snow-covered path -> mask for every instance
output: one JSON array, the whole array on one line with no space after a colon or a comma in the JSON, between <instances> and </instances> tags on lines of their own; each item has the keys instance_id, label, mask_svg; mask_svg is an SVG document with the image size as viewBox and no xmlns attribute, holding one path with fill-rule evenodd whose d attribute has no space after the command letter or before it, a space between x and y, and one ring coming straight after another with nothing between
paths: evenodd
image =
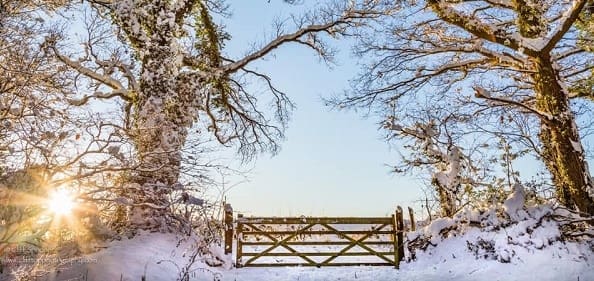
<instances>
[{"instance_id":1,"label":"snow-covered path","mask_svg":"<svg viewBox=\"0 0 594 281\"><path fill-rule=\"evenodd\" d=\"M214 280L227 281L317 281L359 280L364 281L412 281L417 280L464 281L515 281L531 280L548 281L594 281L594 255L583 256L583 249L572 249L573 253L567 253L568 248L548 247L535 253L517 253L517 258L508 263L502 263L495 260L477 259L463 248L462 239L452 239L450 243L443 243L437 250L420 253L415 262L409 263L403 262L399 270L389 267L322 267L234 268L229 269L219 268L210 268L200 263L194 264L190 280L210 281ZM91 262L64 269L59 274L51 274L47 280L90 280L103 281L107 280L138 281L144 275L147 281L167 281L176 280L179 276L179 268L187 259L187 247L178 247L178 237L166 234L143 234L131 240L114 241L109 248L89 256Z\"/></svg>"},{"instance_id":2,"label":"snow-covered path","mask_svg":"<svg viewBox=\"0 0 594 281\"><path fill-rule=\"evenodd\" d=\"M400 270L389 266L381 267L286 267L266 268L258 267L225 269L209 267L199 262L194 265L190 280L210 281L214 280L231 281L331 281L345 280L380 281L401 280L405 281L424 280L457 281L475 281L479 280L498 281L521 281L528 280L551 281L594 281L594 255L580 244L554 244L536 252L523 251L522 248L515 248L516 256L508 264L491 259L475 258L466 248L465 239L447 239L431 251L418 253L416 261L410 263L402 262ZM121 275L123 280L138 281L145 273L147 281L176 280L179 276L179 269L174 263L180 266L186 261L189 248L178 244L178 237L166 234L144 234L129 240L117 241L109 248L93 256L97 262L88 264L88 280L118 280Z\"/></svg>"},{"instance_id":3,"label":"snow-covered path","mask_svg":"<svg viewBox=\"0 0 594 281\"><path fill-rule=\"evenodd\" d=\"M452 281L457 280L463 281L467 280L510 281L538 280L543 281L581 281L594 280L594 264L588 265L582 261L574 262L546 257L541 257L540 261L527 261L523 264L503 264L496 261L474 260L466 260L462 259L458 262L448 261L431 265L403 264L400 270L389 267L337 267L315 268L298 267L286 268L248 268L234 269L222 272L222 281L312 281L357 280L365 281L428 280ZM205 280L212 280L205 276Z\"/></svg>"}]
</instances>

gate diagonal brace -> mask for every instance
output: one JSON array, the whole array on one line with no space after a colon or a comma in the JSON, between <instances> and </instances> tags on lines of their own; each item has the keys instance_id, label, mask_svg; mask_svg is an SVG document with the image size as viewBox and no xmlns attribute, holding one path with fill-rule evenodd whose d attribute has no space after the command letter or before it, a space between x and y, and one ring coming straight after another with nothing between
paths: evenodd
<instances>
[{"instance_id":1,"label":"gate diagonal brace","mask_svg":"<svg viewBox=\"0 0 594 281\"><path fill-rule=\"evenodd\" d=\"M391 264L395 263L395 262L378 253L373 249L365 245L363 242L365 240L375 233L371 232L365 235L358 239L354 239L348 235L340 233L338 229L334 228L327 224L321 224L321 225L334 232L338 235L342 236L351 242L351 243L335 255L332 256L325 260L320 263L322 265L327 265L331 261L335 259L342 254L345 253L353 247L358 246L366 250L370 253L370 256L376 256L390 263ZM387 224L383 224L378 228L373 231L379 231L389 225Z\"/></svg>"},{"instance_id":2,"label":"gate diagonal brace","mask_svg":"<svg viewBox=\"0 0 594 281\"><path fill-rule=\"evenodd\" d=\"M269 234L263 234L274 242L275 244L271 246L259 254L254 256L248 260L243 264L245 266L251 263L257 259L277 248L281 246L285 248L303 259L308 262L308 264L319 266L315 261L300 253L286 244L286 242L300 234L302 232L311 228L317 224L309 224L303 228L296 230L294 234L292 234L281 240L276 239L276 238ZM246 225L252 228L257 231L264 232L260 229L254 225L249 223L244 225Z\"/></svg>"}]
</instances>

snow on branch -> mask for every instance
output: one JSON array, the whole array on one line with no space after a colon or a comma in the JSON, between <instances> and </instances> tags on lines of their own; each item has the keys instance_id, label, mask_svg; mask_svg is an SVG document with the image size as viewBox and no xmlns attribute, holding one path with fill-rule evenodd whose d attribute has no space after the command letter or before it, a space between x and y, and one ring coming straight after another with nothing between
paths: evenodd
<instances>
[{"instance_id":1,"label":"snow on branch","mask_svg":"<svg viewBox=\"0 0 594 281\"><path fill-rule=\"evenodd\" d=\"M551 121L555 118L549 114L547 114L525 104L520 102L509 99L498 97L493 97L489 91L479 86L474 86L473 88L475 91L475 96L478 98L483 98L495 102L514 106L519 107L537 115L540 118L547 121Z\"/></svg>"},{"instance_id":2,"label":"snow on branch","mask_svg":"<svg viewBox=\"0 0 594 281\"><path fill-rule=\"evenodd\" d=\"M407 45L396 48L391 48L383 47L378 49L385 51L396 51L401 52L404 54L414 54L418 56L412 58L416 59L428 55L435 55L451 53L477 54L486 57L494 59L500 64L504 64L519 70L524 69L526 64L530 62L524 57L508 52L500 52L487 48L480 39L476 39L472 44L467 44L464 42L453 42L455 45L446 45L442 42L432 42L431 48L414 48ZM406 57L411 57L411 55L406 55Z\"/></svg>"},{"instance_id":3,"label":"snow on branch","mask_svg":"<svg viewBox=\"0 0 594 281\"><path fill-rule=\"evenodd\" d=\"M498 7L509 9L513 9L513 7L512 3L508 0L485 0L485 2Z\"/></svg>"},{"instance_id":4,"label":"snow on branch","mask_svg":"<svg viewBox=\"0 0 594 281\"><path fill-rule=\"evenodd\" d=\"M538 56L540 50L533 49L532 47L522 43L523 41L515 38L511 36L507 36L504 31L492 25L484 23L475 17L463 14L452 7L449 2L441 0L428 0L429 5L438 16L443 20L451 24L455 25L480 38L504 46L508 47L517 51L521 50L526 54L530 56Z\"/></svg>"},{"instance_id":5,"label":"snow on branch","mask_svg":"<svg viewBox=\"0 0 594 281\"><path fill-rule=\"evenodd\" d=\"M131 99L128 95L128 91L123 90L116 90L114 91L105 93L100 91L96 91L94 94L86 96L80 99L68 99L68 102L72 105L76 106L80 106L84 105L88 103L90 99L110 99L115 97L119 97L126 101L131 101Z\"/></svg>"},{"instance_id":6,"label":"snow on branch","mask_svg":"<svg viewBox=\"0 0 594 281\"><path fill-rule=\"evenodd\" d=\"M582 54L582 53L586 52L583 48L577 47L576 47L554 55L553 58L553 59L557 61L565 59L570 57L574 55Z\"/></svg>"},{"instance_id":7,"label":"snow on branch","mask_svg":"<svg viewBox=\"0 0 594 281\"><path fill-rule=\"evenodd\" d=\"M51 48L54 52L59 60L80 73L115 90L113 91L105 93L97 90L94 94L86 96L80 99L68 99L68 101L71 105L80 106L88 103L90 99L110 99L115 97L119 97L127 102L131 100L130 92L123 86L121 82L107 75L101 74L93 70L83 66L81 63L73 61L61 54L52 46ZM136 85L134 82L130 85ZM133 80L132 76L128 77Z\"/></svg>"},{"instance_id":8,"label":"snow on branch","mask_svg":"<svg viewBox=\"0 0 594 281\"><path fill-rule=\"evenodd\" d=\"M564 14L559 25L556 30L553 31L550 39L542 50L545 53L549 53L563 37L574 23L576 21L588 0L574 0L572 5L570 9Z\"/></svg>"},{"instance_id":9,"label":"snow on branch","mask_svg":"<svg viewBox=\"0 0 594 281\"><path fill-rule=\"evenodd\" d=\"M121 82L107 75L101 74L95 71L84 66L79 62L74 61L63 55L58 51L54 45L50 45L50 49L54 52L57 58L62 62L75 70L80 73L92 79L102 83L107 86L113 89L121 92L126 93L127 91Z\"/></svg>"},{"instance_id":10,"label":"snow on branch","mask_svg":"<svg viewBox=\"0 0 594 281\"><path fill-rule=\"evenodd\" d=\"M377 18L389 14L391 10L376 10L376 6L379 6L378 1L369 1L360 9L350 6L345 9L340 16L328 19L326 23L317 23L306 25L291 33L280 35L261 48L239 60L225 65L221 68L225 73L233 73L245 67L250 63L263 57L275 49L286 43L293 42L302 44L311 48L324 58L325 56L325 47L315 34L325 32L331 36L335 36L343 33L345 28L351 26L358 26L363 24L358 20Z\"/></svg>"},{"instance_id":11,"label":"snow on branch","mask_svg":"<svg viewBox=\"0 0 594 281\"><path fill-rule=\"evenodd\" d=\"M316 49L313 43L307 43L299 40L301 37L307 34L322 31L326 31L333 27L348 23L344 20L338 20L338 21L322 24L310 25L306 27L300 29L292 33L280 36L270 42L261 49L253 53L248 55L242 59L232 63L223 66L223 71L227 73L231 73L236 71L244 67L251 62L261 58L283 44L289 42L300 42L305 44Z\"/></svg>"}]
</instances>

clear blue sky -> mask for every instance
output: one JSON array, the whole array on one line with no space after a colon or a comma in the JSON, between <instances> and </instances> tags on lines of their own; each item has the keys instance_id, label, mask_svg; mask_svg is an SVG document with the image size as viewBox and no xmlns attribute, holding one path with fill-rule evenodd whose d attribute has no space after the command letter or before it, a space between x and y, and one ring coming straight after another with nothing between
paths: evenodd
<instances>
[{"instance_id":1,"label":"clear blue sky","mask_svg":"<svg viewBox=\"0 0 594 281\"><path fill-rule=\"evenodd\" d=\"M348 82L357 72L355 61L351 58L348 44L333 42L340 50L336 66L331 69L319 61L313 52L299 45L293 44L280 48L268 59L257 64L257 69L270 75L278 88L283 89L297 105L286 133L287 137L278 156L262 155L257 159L249 176L250 180L235 187L226 195L235 210L250 215L272 215L379 216L390 214L398 204L408 206L421 196L418 181L390 173L386 165L397 161L397 153L389 149L377 129L376 120L362 118L360 114L350 111L333 111L324 106L321 97L328 97L348 87ZM228 30L233 37L226 51L236 57L249 49L250 44L270 37L274 16L285 18L288 13L303 10L306 6L291 6L279 0L252 0L248 1L229 1L233 14L231 20L225 20Z\"/></svg>"},{"instance_id":2,"label":"clear blue sky","mask_svg":"<svg viewBox=\"0 0 594 281\"><path fill-rule=\"evenodd\" d=\"M394 164L399 160L398 153L390 149L383 140L375 119L364 119L361 114L350 111L335 112L323 105L322 97L329 97L348 88L348 80L356 76L358 69L355 58L350 57L350 45L343 41L332 41L333 45L339 49L337 64L331 69L319 60L312 51L300 45L292 44L282 47L266 60L250 66L271 77L278 88L286 92L297 105L286 133L287 137L278 156L261 155L254 163L254 168L249 175L250 181L237 185L227 193L227 201L233 205L235 210L249 215L298 216L379 216L390 214L397 205L414 207L417 211L417 216L421 215L419 199L423 198L421 180L392 173L386 164ZM271 36L273 30L272 23L276 17L284 19L291 13L300 13L308 8L304 5L295 6L286 4L281 0L257 0L243 1L229 1L234 16L223 21L233 38L227 45L226 52L236 59L249 50L252 43L264 41ZM531 178L542 164L530 159L520 159L515 165L525 179ZM588 152L594 137L590 136L583 140ZM303 0L304 4L314 4L322 1Z\"/></svg>"}]
</instances>

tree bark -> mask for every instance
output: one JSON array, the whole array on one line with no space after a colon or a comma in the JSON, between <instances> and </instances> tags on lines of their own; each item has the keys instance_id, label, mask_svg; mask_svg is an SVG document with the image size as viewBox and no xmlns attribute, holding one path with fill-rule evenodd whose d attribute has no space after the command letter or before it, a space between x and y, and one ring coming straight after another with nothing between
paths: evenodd
<instances>
[{"instance_id":1,"label":"tree bark","mask_svg":"<svg viewBox=\"0 0 594 281\"><path fill-rule=\"evenodd\" d=\"M180 40L184 32L184 18L190 15L197 2L193 1L133 0L135 1L113 1L113 14L115 21L125 34L129 42L136 51L137 60L141 62L141 70L137 88L131 95L133 109L132 128L130 135L133 141L139 163L138 168L130 177L122 197L130 199L132 206L126 216L132 229L162 230L172 230L176 225L170 197L178 182L180 174L183 148L190 128L197 117L197 112L202 103L203 81L188 78L188 72L184 72L182 62L184 53Z\"/></svg>"},{"instance_id":2,"label":"tree bark","mask_svg":"<svg viewBox=\"0 0 594 281\"><path fill-rule=\"evenodd\" d=\"M435 186L438 193L441 211L441 217L453 217L456 211L456 199L454 194L446 187L439 183L439 179L433 178L432 183Z\"/></svg>"},{"instance_id":3,"label":"tree bark","mask_svg":"<svg viewBox=\"0 0 594 281\"><path fill-rule=\"evenodd\" d=\"M134 127L133 140L140 162L139 168L132 179L132 196L134 205L131 214L130 221L135 228L146 229L171 229L174 225L170 196L179 179L182 155L181 151L188 135L188 128L192 125L194 116L191 110L192 101L183 96L185 91L179 91L178 71L180 67L173 57L177 57L176 48L172 47L173 42L159 38L153 41L142 59L143 63L140 85L141 91L138 95L135 106Z\"/></svg>"},{"instance_id":4,"label":"tree bark","mask_svg":"<svg viewBox=\"0 0 594 281\"><path fill-rule=\"evenodd\" d=\"M576 208L582 212L594 215L594 201L588 192L592 187L592 182L582 148L574 114L570 108L568 92L561 85L558 72L554 67L549 55L544 54L533 59L537 70L533 76L535 84L537 110L552 117L552 119L542 118L539 136L543 146L542 156L547 168L551 173L553 182L556 187L556 195L561 203L571 208Z\"/></svg>"}]
</instances>

